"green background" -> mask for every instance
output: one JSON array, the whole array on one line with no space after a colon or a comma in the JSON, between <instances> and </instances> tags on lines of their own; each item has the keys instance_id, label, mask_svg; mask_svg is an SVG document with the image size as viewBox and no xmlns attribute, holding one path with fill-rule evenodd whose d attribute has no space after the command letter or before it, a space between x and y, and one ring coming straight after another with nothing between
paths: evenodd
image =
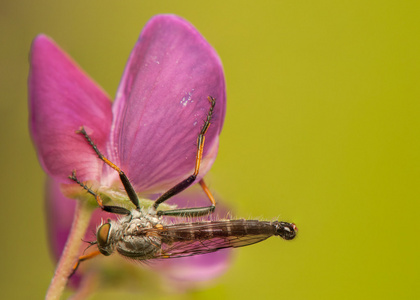
<instances>
[{"instance_id":1,"label":"green background","mask_svg":"<svg viewBox=\"0 0 420 300\"><path fill-rule=\"evenodd\" d=\"M224 64L228 97L226 120L222 134L218 158L207 178L211 188L233 207L237 217L277 218L294 221L300 229L298 239L288 242L273 238L261 244L237 250L232 266L211 288L188 295L194 299L269 299L420 299L419 189L420 169L419 116L420 44L419 19L420 5L418 1L215 1L124 1L0 1L1 170L0 176L2 198L0 214L1 248L0 293L3 299L43 299L55 267L48 254L43 196L44 174L39 165L27 129L27 96L28 52L32 38L42 32L51 36L111 95L115 94L128 55L146 21L157 13L175 13L189 20L217 50ZM142 296L107 290L95 295L94 299L138 299Z\"/></svg>"}]
</instances>

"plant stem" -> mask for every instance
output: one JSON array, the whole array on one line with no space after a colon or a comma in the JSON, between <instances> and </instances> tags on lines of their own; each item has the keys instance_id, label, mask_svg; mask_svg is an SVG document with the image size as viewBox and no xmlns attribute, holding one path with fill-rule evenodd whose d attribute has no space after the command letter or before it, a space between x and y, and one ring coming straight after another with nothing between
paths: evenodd
<instances>
[{"instance_id":1,"label":"plant stem","mask_svg":"<svg viewBox=\"0 0 420 300\"><path fill-rule=\"evenodd\" d=\"M65 288L69 277L73 270L73 267L77 260L79 255L79 250L81 246L83 238L89 224L90 218L93 210L83 201L77 201L74 217L70 233L54 274L46 295L46 300L54 300L59 299Z\"/></svg>"}]
</instances>

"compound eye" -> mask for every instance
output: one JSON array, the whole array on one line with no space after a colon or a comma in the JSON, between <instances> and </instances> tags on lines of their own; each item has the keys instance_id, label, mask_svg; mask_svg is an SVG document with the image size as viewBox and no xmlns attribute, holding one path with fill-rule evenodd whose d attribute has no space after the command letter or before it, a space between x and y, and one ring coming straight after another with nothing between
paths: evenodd
<instances>
[{"instance_id":1,"label":"compound eye","mask_svg":"<svg viewBox=\"0 0 420 300\"><path fill-rule=\"evenodd\" d=\"M107 247L109 244L109 235L111 227L111 225L110 223L106 223L102 225L101 225L98 230L97 233L97 240L99 247Z\"/></svg>"}]
</instances>

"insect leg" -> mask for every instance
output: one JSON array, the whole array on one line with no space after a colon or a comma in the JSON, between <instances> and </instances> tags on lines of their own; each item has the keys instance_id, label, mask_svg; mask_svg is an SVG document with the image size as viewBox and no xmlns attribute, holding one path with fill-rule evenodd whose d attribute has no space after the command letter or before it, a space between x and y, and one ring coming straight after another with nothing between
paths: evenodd
<instances>
[{"instance_id":1,"label":"insect leg","mask_svg":"<svg viewBox=\"0 0 420 300\"><path fill-rule=\"evenodd\" d=\"M214 212L216 203L214 198L204 181L202 178L199 183L203 190L206 194L212 204L211 206L205 207L187 208L170 210L166 211L158 211L158 215L175 216L185 217L189 216L190 217L194 217L206 215L211 213Z\"/></svg>"},{"instance_id":2,"label":"insect leg","mask_svg":"<svg viewBox=\"0 0 420 300\"><path fill-rule=\"evenodd\" d=\"M173 196L181 192L191 185L195 180L198 175L203 153L204 148L205 134L209 128L211 119L213 114L214 107L216 102L215 98L209 96L208 99L211 105L205 122L198 136L197 141L197 150L195 168L193 174L186 179L176 185L160 196L155 202L153 206L156 210L159 205ZM180 209L165 211L158 211L157 214L159 215L182 216L199 216L208 214L213 212L215 208L215 202L213 197L204 182L201 179L200 184L212 203L212 205L207 207L190 208Z\"/></svg>"},{"instance_id":3,"label":"insect leg","mask_svg":"<svg viewBox=\"0 0 420 300\"><path fill-rule=\"evenodd\" d=\"M215 200L209 189L205 183L203 179L201 179L199 183L205 193L209 199L213 206L217 205L216 204Z\"/></svg>"},{"instance_id":4,"label":"insect leg","mask_svg":"<svg viewBox=\"0 0 420 300\"><path fill-rule=\"evenodd\" d=\"M84 261L92 258L97 256L97 255L101 254L100 251L96 250L96 251L89 253L90 254L80 256L78 260L75 264L72 269L72 273L69 276L69 278L72 277L77 270L80 264L80 263Z\"/></svg>"},{"instance_id":5,"label":"insect leg","mask_svg":"<svg viewBox=\"0 0 420 300\"><path fill-rule=\"evenodd\" d=\"M112 168L118 172L119 174L120 179L125 189L130 200L135 206L138 209L140 209L139 200L137 195L127 176L125 174L120 168L110 161L100 152L95 144L86 132L83 126L76 132L79 133L83 135L87 141L91 146L99 158Z\"/></svg>"},{"instance_id":6,"label":"insect leg","mask_svg":"<svg viewBox=\"0 0 420 300\"><path fill-rule=\"evenodd\" d=\"M102 210L106 211L107 212L118 214L127 214L125 215L131 214L129 210L125 208L117 206L113 206L103 205L103 202L99 195L90 189L87 185L77 179L75 171L73 171L71 176L69 176L69 178L77 183L82 187L89 193L95 197L96 201Z\"/></svg>"}]
</instances>

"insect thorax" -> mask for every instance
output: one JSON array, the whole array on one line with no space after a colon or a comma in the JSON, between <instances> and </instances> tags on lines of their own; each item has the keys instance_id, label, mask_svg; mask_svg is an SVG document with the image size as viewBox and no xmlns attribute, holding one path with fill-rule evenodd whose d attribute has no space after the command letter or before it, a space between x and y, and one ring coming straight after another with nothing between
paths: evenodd
<instances>
[{"instance_id":1,"label":"insect thorax","mask_svg":"<svg viewBox=\"0 0 420 300\"><path fill-rule=\"evenodd\" d=\"M111 251L115 249L123 256L135 259L142 260L149 259L155 256L156 253L160 251L161 247L161 238L157 235L151 233L155 232L147 229L154 228L157 224L161 224L161 220L154 214L133 210L130 215L124 217L116 221L111 221L111 230L109 234L109 245L112 249Z\"/></svg>"}]
</instances>

